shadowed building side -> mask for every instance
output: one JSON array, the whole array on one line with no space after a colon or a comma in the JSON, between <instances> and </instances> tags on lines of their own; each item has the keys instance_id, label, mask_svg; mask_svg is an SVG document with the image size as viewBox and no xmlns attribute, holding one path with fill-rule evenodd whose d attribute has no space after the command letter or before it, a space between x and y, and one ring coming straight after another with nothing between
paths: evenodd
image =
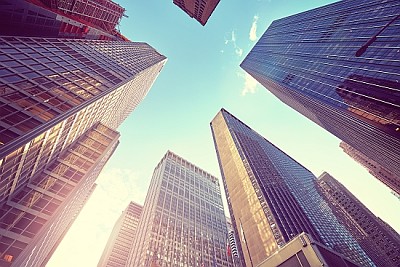
<instances>
[{"instance_id":1,"label":"shadowed building side","mask_svg":"<svg viewBox=\"0 0 400 267\"><path fill-rule=\"evenodd\" d=\"M352 234L366 253L374 262L379 267L396 267L400 266L400 236L390 227L380 219L378 218L365 206L349 191L339 182L326 172L319 176L317 181L318 189L340 221Z\"/></svg>"},{"instance_id":2,"label":"shadowed building side","mask_svg":"<svg viewBox=\"0 0 400 267\"><path fill-rule=\"evenodd\" d=\"M379 180L391 189L392 189L396 196L400 196L400 178L392 173L387 169L383 167L378 163L370 159L362 153L358 151L349 145L341 141L340 146L344 152L368 170L370 174Z\"/></svg>"}]
</instances>

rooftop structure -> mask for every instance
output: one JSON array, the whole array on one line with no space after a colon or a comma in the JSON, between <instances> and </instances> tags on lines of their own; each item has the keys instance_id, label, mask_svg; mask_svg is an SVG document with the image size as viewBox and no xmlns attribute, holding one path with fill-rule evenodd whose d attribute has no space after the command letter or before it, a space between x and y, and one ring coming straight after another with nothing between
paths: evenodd
<instances>
[{"instance_id":1,"label":"rooftop structure","mask_svg":"<svg viewBox=\"0 0 400 267\"><path fill-rule=\"evenodd\" d=\"M278 251L255 267L302 267L306 266L313 267L361 267L361 266L345 258L341 255L320 243L313 240L311 236L305 233L302 233L293 239Z\"/></svg>"}]
</instances>

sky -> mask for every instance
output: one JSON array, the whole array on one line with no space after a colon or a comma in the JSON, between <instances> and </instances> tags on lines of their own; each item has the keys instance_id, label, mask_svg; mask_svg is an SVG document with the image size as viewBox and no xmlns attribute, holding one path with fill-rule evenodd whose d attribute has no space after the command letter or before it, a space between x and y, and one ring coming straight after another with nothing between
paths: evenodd
<instances>
[{"instance_id":1,"label":"sky","mask_svg":"<svg viewBox=\"0 0 400 267\"><path fill-rule=\"evenodd\" d=\"M154 168L168 150L177 154L214 175L221 177L209 124L219 110L223 107L318 176L324 171L328 172L343 184L373 212L400 232L400 201L381 183L343 152L339 147L340 140L281 102L242 70L239 65L273 20L335 2L326 0L222 0L204 27L173 4L171 0L116 0L126 11L127 18L123 18L120 24L120 31L131 40L148 43L169 59L147 96L122 125L118 130L121 134L120 145L101 173L97 181L98 186L49 262L46 267L85 267L96 266L117 218L131 201L143 204Z\"/></svg>"}]
</instances>

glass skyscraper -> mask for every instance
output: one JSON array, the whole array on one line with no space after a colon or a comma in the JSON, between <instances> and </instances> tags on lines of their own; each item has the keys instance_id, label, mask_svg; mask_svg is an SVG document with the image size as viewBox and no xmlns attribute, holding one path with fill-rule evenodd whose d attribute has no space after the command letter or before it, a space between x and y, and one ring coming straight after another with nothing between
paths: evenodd
<instances>
[{"instance_id":1,"label":"glass skyscraper","mask_svg":"<svg viewBox=\"0 0 400 267\"><path fill-rule=\"evenodd\" d=\"M178 266L186 267L219 266L232 266L232 261L227 251L228 234L218 179L172 152L168 151L155 168L148 192L145 201L130 259L128 266L134 267L145 266L157 266L161 267Z\"/></svg>"},{"instance_id":2,"label":"glass skyscraper","mask_svg":"<svg viewBox=\"0 0 400 267\"><path fill-rule=\"evenodd\" d=\"M232 222L235 230L238 249L242 254L240 258L245 260L244 266L256 266L283 246L294 237L303 232L310 234L313 238L363 266L375 266L346 228L337 220L329 206L318 192L315 185L316 177L308 170L282 151L227 111L222 109L211 122L211 127L220 167Z\"/></svg>"},{"instance_id":3,"label":"glass skyscraper","mask_svg":"<svg viewBox=\"0 0 400 267\"><path fill-rule=\"evenodd\" d=\"M353 235L367 254L374 262L379 267L396 267L400 266L400 235L396 233L393 229L377 217L366 207L349 191L339 182L329 174L325 172L318 177L317 188L321 194L326 200L338 218Z\"/></svg>"},{"instance_id":4,"label":"glass skyscraper","mask_svg":"<svg viewBox=\"0 0 400 267\"><path fill-rule=\"evenodd\" d=\"M241 64L242 68L269 90L283 102L302 114L385 168L400 178L400 54L399 49L400 15L400 2L396 0L345 0L277 20L273 22Z\"/></svg>"},{"instance_id":5,"label":"glass skyscraper","mask_svg":"<svg viewBox=\"0 0 400 267\"><path fill-rule=\"evenodd\" d=\"M118 219L111 233L105 248L97 266L100 267L123 267L127 266L129 254L132 248L138 224L143 207L143 206L133 202L130 202L128 206L122 213Z\"/></svg>"},{"instance_id":6,"label":"glass skyscraper","mask_svg":"<svg viewBox=\"0 0 400 267\"><path fill-rule=\"evenodd\" d=\"M128 41L50 38L10 36L2 35L0 39L0 266L41 266L47 261L49 256L55 249L87 198L100 171L117 146L119 134L116 129L145 96L166 62L166 58L146 43L137 43ZM71 13L69 23L74 24Z\"/></svg>"}]
</instances>

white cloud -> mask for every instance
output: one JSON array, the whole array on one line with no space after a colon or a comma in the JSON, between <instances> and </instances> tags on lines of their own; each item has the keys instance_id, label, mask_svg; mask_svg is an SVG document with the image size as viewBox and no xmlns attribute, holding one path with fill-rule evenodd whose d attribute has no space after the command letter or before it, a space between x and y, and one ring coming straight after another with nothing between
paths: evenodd
<instances>
[{"instance_id":1,"label":"white cloud","mask_svg":"<svg viewBox=\"0 0 400 267\"><path fill-rule=\"evenodd\" d=\"M137 174L133 171L129 169L122 169L115 168L111 169L107 169L102 172L96 182L101 190L111 198L118 201L123 202L128 202L134 198L138 201L144 200L147 189L140 181Z\"/></svg>"},{"instance_id":2,"label":"white cloud","mask_svg":"<svg viewBox=\"0 0 400 267\"><path fill-rule=\"evenodd\" d=\"M256 14L253 18L253 20L251 28L249 34L249 39L252 41L256 41L258 37L257 36L257 22L259 18Z\"/></svg>"},{"instance_id":3,"label":"white cloud","mask_svg":"<svg viewBox=\"0 0 400 267\"><path fill-rule=\"evenodd\" d=\"M229 45L227 44L232 43L234 49L234 53L239 57L241 57L243 54L243 49L237 45L237 39L236 34L234 30L232 30L231 34L230 39L225 38L225 45Z\"/></svg>"},{"instance_id":4,"label":"white cloud","mask_svg":"<svg viewBox=\"0 0 400 267\"><path fill-rule=\"evenodd\" d=\"M249 93L254 94L256 91L258 83L259 82L252 77L252 76L245 72L244 74L240 72L241 73L237 73L238 76L243 78L244 79L244 83L241 94L244 96Z\"/></svg>"},{"instance_id":5,"label":"white cloud","mask_svg":"<svg viewBox=\"0 0 400 267\"><path fill-rule=\"evenodd\" d=\"M238 47L236 47L235 50L235 54L240 57L241 57L243 53L243 49L242 49Z\"/></svg>"},{"instance_id":6,"label":"white cloud","mask_svg":"<svg viewBox=\"0 0 400 267\"><path fill-rule=\"evenodd\" d=\"M234 44L236 41L236 36L234 31L232 31L231 36L231 40Z\"/></svg>"}]
</instances>

